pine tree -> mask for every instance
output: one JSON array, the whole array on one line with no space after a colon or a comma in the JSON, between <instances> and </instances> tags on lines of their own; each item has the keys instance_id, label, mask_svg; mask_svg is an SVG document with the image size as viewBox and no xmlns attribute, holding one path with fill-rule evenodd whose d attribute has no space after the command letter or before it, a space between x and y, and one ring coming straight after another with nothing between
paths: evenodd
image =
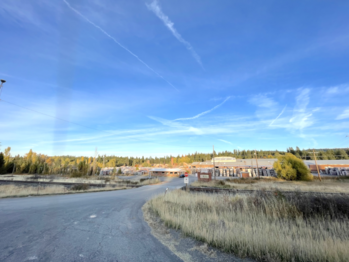
<instances>
[{"instance_id":1,"label":"pine tree","mask_svg":"<svg viewBox=\"0 0 349 262\"><path fill-rule=\"evenodd\" d=\"M4 156L2 152L0 152L0 174L4 173L4 167L5 165Z\"/></svg>"}]
</instances>

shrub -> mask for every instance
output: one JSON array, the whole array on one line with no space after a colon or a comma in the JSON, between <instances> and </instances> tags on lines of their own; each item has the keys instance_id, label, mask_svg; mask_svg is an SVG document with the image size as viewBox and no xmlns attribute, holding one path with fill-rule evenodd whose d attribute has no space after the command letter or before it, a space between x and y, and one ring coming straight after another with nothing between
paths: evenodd
<instances>
[{"instance_id":1,"label":"shrub","mask_svg":"<svg viewBox=\"0 0 349 262\"><path fill-rule=\"evenodd\" d=\"M223 181L221 180L220 180L218 181L216 181L216 185L220 185L223 186L227 184Z\"/></svg>"},{"instance_id":2,"label":"shrub","mask_svg":"<svg viewBox=\"0 0 349 262\"><path fill-rule=\"evenodd\" d=\"M251 184L256 183L260 180L257 178L245 178L231 179L229 178L225 180L228 182L239 184Z\"/></svg>"},{"instance_id":3,"label":"shrub","mask_svg":"<svg viewBox=\"0 0 349 262\"><path fill-rule=\"evenodd\" d=\"M309 170L302 160L290 153L286 153L285 155L281 156L278 157L278 161L275 162L273 166L275 170L277 173L278 178L282 178L288 180L299 180L308 181L313 179L313 177L310 172Z\"/></svg>"},{"instance_id":4,"label":"shrub","mask_svg":"<svg viewBox=\"0 0 349 262\"><path fill-rule=\"evenodd\" d=\"M75 171L76 172L74 172L69 176L72 178L78 178L83 177L83 173Z\"/></svg>"},{"instance_id":5,"label":"shrub","mask_svg":"<svg viewBox=\"0 0 349 262\"><path fill-rule=\"evenodd\" d=\"M87 184L75 184L77 185L74 185L69 189L73 191L88 190L90 186Z\"/></svg>"}]
</instances>

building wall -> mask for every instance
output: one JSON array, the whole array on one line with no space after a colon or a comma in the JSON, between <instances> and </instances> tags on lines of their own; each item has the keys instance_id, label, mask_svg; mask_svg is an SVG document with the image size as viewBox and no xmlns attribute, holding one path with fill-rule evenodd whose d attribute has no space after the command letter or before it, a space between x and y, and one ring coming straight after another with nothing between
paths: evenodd
<instances>
[{"instance_id":1,"label":"building wall","mask_svg":"<svg viewBox=\"0 0 349 262\"><path fill-rule=\"evenodd\" d=\"M327 166L328 167L332 167L335 168L333 167L340 168L345 168L349 167L349 164L338 164L330 165L332 164L327 164L325 165L318 165L320 171L321 170L325 170ZM317 170L316 165L309 165L309 170L310 168L311 172L317 172Z\"/></svg>"},{"instance_id":2,"label":"building wall","mask_svg":"<svg viewBox=\"0 0 349 262\"><path fill-rule=\"evenodd\" d=\"M180 173L181 172L165 171L152 171L152 176L157 176L172 177L178 177Z\"/></svg>"}]
</instances>

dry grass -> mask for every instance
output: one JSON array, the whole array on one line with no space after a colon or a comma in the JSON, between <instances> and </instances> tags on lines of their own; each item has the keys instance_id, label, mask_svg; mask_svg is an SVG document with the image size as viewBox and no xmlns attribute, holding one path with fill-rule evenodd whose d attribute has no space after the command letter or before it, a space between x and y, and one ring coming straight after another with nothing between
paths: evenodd
<instances>
[{"instance_id":1,"label":"dry grass","mask_svg":"<svg viewBox=\"0 0 349 262\"><path fill-rule=\"evenodd\" d=\"M221 180L206 182L201 182L197 181L191 184L192 186L199 187L211 187L228 188L242 190L255 190L259 191L262 190L273 191L277 190L281 191L290 192L298 191L305 192L312 192L335 193L344 193L349 194L349 179L323 179L321 183L319 180L307 181L288 181L280 179L274 178L265 178L261 179L230 179L224 180L224 184L220 182Z\"/></svg>"},{"instance_id":2,"label":"dry grass","mask_svg":"<svg viewBox=\"0 0 349 262\"><path fill-rule=\"evenodd\" d=\"M38 191L38 187L28 186L5 185L0 185L0 198L11 197L29 196L42 195L46 195L63 194L67 193L90 192L105 191L125 189L128 187L105 187L83 190L70 190L60 185L50 186L42 187L44 186L40 186Z\"/></svg>"},{"instance_id":3,"label":"dry grass","mask_svg":"<svg viewBox=\"0 0 349 262\"><path fill-rule=\"evenodd\" d=\"M148 185L157 184L161 182L159 178L156 177L154 178L144 180L139 183L141 185Z\"/></svg>"},{"instance_id":4,"label":"dry grass","mask_svg":"<svg viewBox=\"0 0 349 262\"><path fill-rule=\"evenodd\" d=\"M349 255L349 197L345 196L341 199L332 197L324 196L321 201L313 196L304 201L299 195L289 199L281 195L276 197L260 193L248 196L244 195L204 194L193 194L178 190L157 197L147 202L146 207L161 218L167 226L182 230L184 234L205 242L212 246L218 247L227 252L231 252L243 257L252 257L261 261L294 261L341 262L348 261ZM329 210L324 207L330 203Z\"/></svg>"}]
</instances>

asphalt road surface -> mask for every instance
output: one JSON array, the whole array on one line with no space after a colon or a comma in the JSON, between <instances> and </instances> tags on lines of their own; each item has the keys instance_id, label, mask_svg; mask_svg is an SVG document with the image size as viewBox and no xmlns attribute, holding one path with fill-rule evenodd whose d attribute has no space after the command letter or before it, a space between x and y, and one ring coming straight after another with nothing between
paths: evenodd
<instances>
[{"instance_id":1,"label":"asphalt road surface","mask_svg":"<svg viewBox=\"0 0 349 262\"><path fill-rule=\"evenodd\" d=\"M122 262L129 261L135 262L140 261L181 261L178 257L151 235L149 226L143 219L143 214L141 208L146 201L156 195L165 192L166 186L171 190L184 186L183 179L175 178L166 184L149 186L133 189L116 191L50 196L4 199L0 199L0 261L118 261ZM193 181L194 177L189 178Z\"/></svg>"}]
</instances>

